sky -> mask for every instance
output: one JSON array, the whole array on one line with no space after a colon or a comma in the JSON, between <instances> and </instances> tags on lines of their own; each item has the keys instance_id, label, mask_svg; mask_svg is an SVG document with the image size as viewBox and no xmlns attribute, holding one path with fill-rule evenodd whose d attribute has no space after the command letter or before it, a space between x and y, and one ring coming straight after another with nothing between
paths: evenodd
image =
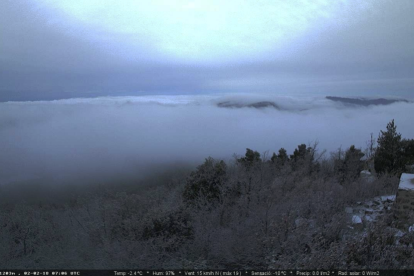
<instances>
[{"instance_id":1,"label":"sky","mask_svg":"<svg viewBox=\"0 0 414 276\"><path fill-rule=\"evenodd\" d=\"M69 1L47 0L0 0L0 101L22 101L138 95L196 95L220 93L245 93L279 95L399 96L413 99L414 76L414 2L410 0L374 0L356 1L298 0L286 1L278 0L178 0L174 1L160 0L143 1L125 0L73 0Z\"/></svg>"}]
</instances>

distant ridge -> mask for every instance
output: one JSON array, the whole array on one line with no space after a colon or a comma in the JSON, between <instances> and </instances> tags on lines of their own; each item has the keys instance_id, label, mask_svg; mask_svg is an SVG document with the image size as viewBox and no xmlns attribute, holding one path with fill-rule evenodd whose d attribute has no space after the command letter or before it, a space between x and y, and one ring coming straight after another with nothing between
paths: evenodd
<instances>
[{"instance_id":1,"label":"distant ridge","mask_svg":"<svg viewBox=\"0 0 414 276\"><path fill-rule=\"evenodd\" d=\"M339 102L346 104L358 105L362 106L377 105L389 105L398 102L405 102L407 103L408 101L404 99L389 99L379 98L375 99L357 98L346 98L342 97L326 96L326 99Z\"/></svg>"},{"instance_id":2,"label":"distant ridge","mask_svg":"<svg viewBox=\"0 0 414 276\"><path fill-rule=\"evenodd\" d=\"M217 106L223 108L245 108L243 107L256 108L258 109L270 107L277 109L279 109L278 105L276 103L269 101L263 101L246 104L242 103L231 102L229 101L224 101L226 102L221 102L217 103Z\"/></svg>"}]
</instances>

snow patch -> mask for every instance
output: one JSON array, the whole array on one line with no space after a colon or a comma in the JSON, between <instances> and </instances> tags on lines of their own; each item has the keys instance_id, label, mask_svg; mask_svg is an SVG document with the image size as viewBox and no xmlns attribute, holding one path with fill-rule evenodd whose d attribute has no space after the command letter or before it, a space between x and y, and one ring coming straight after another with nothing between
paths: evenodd
<instances>
[{"instance_id":1,"label":"snow patch","mask_svg":"<svg viewBox=\"0 0 414 276\"><path fill-rule=\"evenodd\" d=\"M381 196L381 200L384 201L395 201L396 197L395 195L387 195L385 196Z\"/></svg>"},{"instance_id":2,"label":"snow patch","mask_svg":"<svg viewBox=\"0 0 414 276\"><path fill-rule=\"evenodd\" d=\"M406 190L414 190L414 174L411 174L403 173L400 178L399 189Z\"/></svg>"}]
</instances>

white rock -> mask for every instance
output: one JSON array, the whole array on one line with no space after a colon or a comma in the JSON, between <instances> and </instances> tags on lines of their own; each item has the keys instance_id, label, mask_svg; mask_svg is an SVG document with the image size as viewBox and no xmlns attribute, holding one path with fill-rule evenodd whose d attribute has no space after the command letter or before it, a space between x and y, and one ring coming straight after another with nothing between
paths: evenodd
<instances>
[{"instance_id":1,"label":"white rock","mask_svg":"<svg viewBox=\"0 0 414 276\"><path fill-rule=\"evenodd\" d=\"M362 224L362 222L361 217L360 217L356 215L355 214L352 218L352 223L355 224Z\"/></svg>"},{"instance_id":2,"label":"white rock","mask_svg":"<svg viewBox=\"0 0 414 276\"><path fill-rule=\"evenodd\" d=\"M371 174L372 173L367 170L364 170L360 172L361 176L370 176Z\"/></svg>"}]
</instances>

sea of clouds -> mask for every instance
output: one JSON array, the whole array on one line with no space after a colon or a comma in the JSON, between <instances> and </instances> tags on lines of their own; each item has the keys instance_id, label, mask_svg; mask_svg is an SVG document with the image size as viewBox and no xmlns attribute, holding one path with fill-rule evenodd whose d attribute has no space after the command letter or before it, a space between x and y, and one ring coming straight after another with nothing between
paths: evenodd
<instances>
[{"instance_id":1,"label":"sea of clouds","mask_svg":"<svg viewBox=\"0 0 414 276\"><path fill-rule=\"evenodd\" d=\"M208 156L230 160L234 154L242 155L247 147L262 152L272 152L284 147L290 154L298 144L319 142L319 150L334 151L340 147L344 149L352 145L364 149L371 132L376 139L380 130L384 130L390 120L395 119L397 129L404 138L414 138L414 102L402 102L384 106L363 107L347 105L320 97L292 97L244 95L165 96L110 97L29 102L10 102L0 103L0 184L13 182L39 177L46 177L55 181L102 180L125 176L139 177L149 173L154 167L177 163L199 164ZM218 103L227 102L245 105L260 101L272 101L279 107L255 108L251 107L229 108L218 107Z\"/></svg>"}]
</instances>

